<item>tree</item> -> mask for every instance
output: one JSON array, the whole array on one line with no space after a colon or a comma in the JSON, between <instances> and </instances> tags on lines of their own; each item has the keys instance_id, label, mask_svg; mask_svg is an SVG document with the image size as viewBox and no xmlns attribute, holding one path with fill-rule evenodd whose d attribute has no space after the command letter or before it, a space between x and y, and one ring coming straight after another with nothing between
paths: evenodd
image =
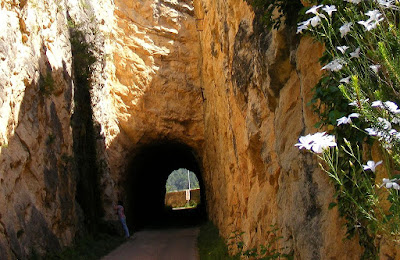
<instances>
[{"instance_id":1,"label":"tree","mask_svg":"<svg viewBox=\"0 0 400 260\"><path fill-rule=\"evenodd\" d=\"M169 176L166 183L166 191L168 192L179 191L188 189L189 185L188 184L188 173L187 175L188 170L183 168L180 168L180 169L173 171ZM192 189L196 189L200 188L199 183L199 182L196 176L193 172L189 171L190 184L190 188Z\"/></svg>"}]
</instances>

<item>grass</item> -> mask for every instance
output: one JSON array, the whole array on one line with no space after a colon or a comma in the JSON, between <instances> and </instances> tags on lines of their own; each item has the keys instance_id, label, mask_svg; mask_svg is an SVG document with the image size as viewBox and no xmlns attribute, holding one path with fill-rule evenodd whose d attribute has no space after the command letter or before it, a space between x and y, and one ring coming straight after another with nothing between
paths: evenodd
<instances>
[{"instance_id":1,"label":"grass","mask_svg":"<svg viewBox=\"0 0 400 260\"><path fill-rule=\"evenodd\" d=\"M206 222L205 224L201 226L198 238L198 245L200 260L208 260L237 259L241 259L238 257L234 257L229 255L227 246L224 240L219 236L219 232L217 228L210 222Z\"/></svg>"},{"instance_id":2,"label":"grass","mask_svg":"<svg viewBox=\"0 0 400 260\"><path fill-rule=\"evenodd\" d=\"M124 237L110 235L103 233L94 235L90 235L78 240L74 246L66 248L62 251L57 253L52 253L45 256L41 257L36 254L32 254L31 260L92 260L96 260L106 255L125 241Z\"/></svg>"}]
</instances>

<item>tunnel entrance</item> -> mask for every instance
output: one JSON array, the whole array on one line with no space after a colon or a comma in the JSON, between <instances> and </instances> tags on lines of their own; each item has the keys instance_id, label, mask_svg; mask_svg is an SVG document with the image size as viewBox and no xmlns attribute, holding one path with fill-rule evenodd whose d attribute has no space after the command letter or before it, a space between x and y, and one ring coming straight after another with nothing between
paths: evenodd
<instances>
[{"instance_id":1,"label":"tunnel entrance","mask_svg":"<svg viewBox=\"0 0 400 260\"><path fill-rule=\"evenodd\" d=\"M192 148L184 144L172 142L159 142L159 143L141 147L138 152L134 154L126 173L127 178L124 185L127 222L130 229L136 230L145 228L195 225L199 224L206 219L206 213L204 187L201 170L196 154ZM165 205L166 183L168 178L173 170L184 168L197 174L200 190L200 202L197 207L190 210L180 211L173 210Z\"/></svg>"}]
</instances>

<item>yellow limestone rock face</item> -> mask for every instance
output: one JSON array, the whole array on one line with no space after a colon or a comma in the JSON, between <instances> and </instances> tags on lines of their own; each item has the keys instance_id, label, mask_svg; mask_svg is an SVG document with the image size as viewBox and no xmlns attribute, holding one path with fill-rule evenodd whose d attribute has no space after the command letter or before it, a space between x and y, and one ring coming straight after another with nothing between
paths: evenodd
<instances>
[{"instance_id":1,"label":"yellow limestone rock face","mask_svg":"<svg viewBox=\"0 0 400 260\"><path fill-rule=\"evenodd\" d=\"M114 112L112 116L116 123L115 138L109 138L107 145L106 154L110 173L103 181L108 188L123 181L123 176L130 158L138 146L166 140L184 143L198 151L202 148L203 138L203 103L200 73L200 46L197 33L194 14L194 8L191 1L179 1L173 0L153 1L147 0L133 1L115 0L114 16L115 21L111 35L111 48L112 52L110 56L107 84ZM108 209L108 217L112 218L111 202L115 200L115 191L108 189L103 199Z\"/></svg>"},{"instance_id":2,"label":"yellow limestone rock face","mask_svg":"<svg viewBox=\"0 0 400 260\"><path fill-rule=\"evenodd\" d=\"M312 97L312 89L321 75L318 59L324 48L312 42L312 39L298 37L288 28L268 32L260 25L251 8L245 1L239 0L222 1L204 0L196 0L195 5L195 12L202 30L199 32L202 52L202 78L205 99L204 118L205 130L203 162L209 216L219 228L222 235L227 238L235 231L244 231L243 239L247 248L268 244L270 225L275 225L283 237L279 242L279 247L287 247L284 252L293 254L298 259L359 258L360 250L356 241L342 241L346 231L336 210L328 210L328 205L333 199L333 189L327 177L319 168L315 159L310 155L299 151L294 145L300 135L317 131L312 127L318 119L306 104Z\"/></svg>"},{"instance_id":3,"label":"yellow limestone rock face","mask_svg":"<svg viewBox=\"0 0 400 260\"><path fill-rule=\"evenodd\" d=\"M115 1L116 5L115 9L116 23L113 34L114 42L113 60L115 66L111 84L113 98L119 123L122 129L128 136L133 143L146 142L150 140L166 138L171 139L177 139L192 146L199 147L199 142L203 138L202 127L202 103L199 72L200 50L193 14L193 6L185 1L120 1Z\"/></svg>"},{"instance_id":4,"label":"yellow limestone rock face","mask_svg":"<svg viewBox=\"0 0 400 260\"><path fill-rule=\"evenodd\" d=\"M70 177L72 166L67 158L72 157L72 137L70 123L73 96L72 81L71 54L66 14L52 1L12 1L4 0L0 4L0 152L0 259L26 259L32 248L37 247L38 251L56 249L72 241L78 221L74 202L75 190L74 178Z\"/></svg>"},{"instance_id":5,"label":"yellow limestone rock face","mask_svg":"<svg viewBox=\"0 0 400 260\"><path fill-rule=\"evenodd\" d=\"M39 254L53 251L71 243L75 237L76 232L82 224L79 207L75 202L76 188L76 170L73 160L73 135L71 119L74 112L74 89L75 85L73 71L70 34L71 22L88 25L98 23L97 15L106 17L107 1L70 1L2 0L0 4L0 259L27 259L34 249Z\"/></svg>"}]
</instances>

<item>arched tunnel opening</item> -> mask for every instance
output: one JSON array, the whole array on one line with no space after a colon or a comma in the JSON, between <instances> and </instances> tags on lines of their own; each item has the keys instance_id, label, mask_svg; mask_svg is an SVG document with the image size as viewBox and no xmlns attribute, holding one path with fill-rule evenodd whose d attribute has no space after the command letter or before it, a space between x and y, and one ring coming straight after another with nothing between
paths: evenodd
<instances>
[{"instance_id":1,"label":"arched tunnel opening","mask_svg":"<svg viewBox=\"0 0 400 260\"><path fill-rule=\"evenodd\" d=\"M142 147L133 155L126 172L126 181L124 185L125 194L124 199L128 226L134 230L149 228L177 227L200 224L207 218L206 209L206 202L204 184L201 170L196 153L191 147L181 143L164 141ZM166 188L166 183L169 176L173 171L180 168L184 168L195 173L198 179L200 188L200 203L196 208L176 211L171 208L166 206L165 202Z\"/></svg>"}]
</instances>

